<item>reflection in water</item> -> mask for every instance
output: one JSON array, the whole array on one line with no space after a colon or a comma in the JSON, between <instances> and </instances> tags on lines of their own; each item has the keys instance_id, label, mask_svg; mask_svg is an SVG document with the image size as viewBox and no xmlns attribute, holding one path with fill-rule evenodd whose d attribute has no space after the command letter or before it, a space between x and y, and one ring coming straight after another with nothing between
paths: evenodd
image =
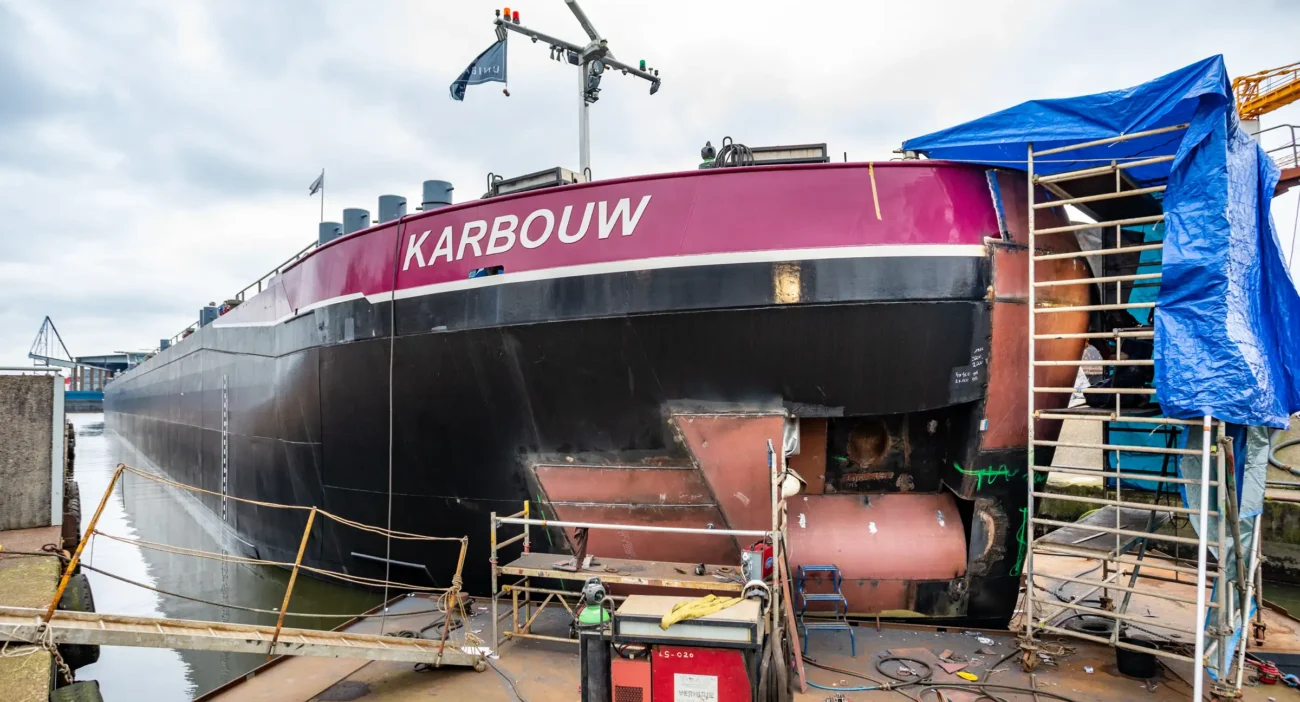
<instances>
[{"instance_id":1,"label":"reflection in water","mask_svg":"<svg viewBox=\"0 0 1300 702\"><path fill-rule=\"evenodd\" d=\"M267 610L280 608L289 574L280 568L242 565L161 552L97 537L82 556L89 565L160 590L205 600ZM99 662L78 671L79 678L99 680L106 701L186 700L210 690L266 661L264 655L116 647L104 647ZM223 551L215 518L178 489L124 473L99 522L98 530L106 534L213 552ZM276 615L235 610L187 600L117 581L96 572L88 572L98 611L133 615L275 625ZM70 414L77 436L75 475L81 489L84 530L118 462L142 468L149 465L125 440L105 432L102 414ZM380 595L300 576L295 585L290 612L358 613L379 603ZM338 618L288 618L285 626L332 628L345 620Z\"/></svg>"},{"instance_id":2,"label":"reflection in water","mask_svg":"<svg viewBox=\"0 0 1300 702\"><path fill-rule=\"evenodd\" d=\"M1263 586L1263 595L1264 599L1282 607L1293 617L1300 616L1300 585L1289 583L1282 583L1266 581Z\"/></svg>"}]
</instances>

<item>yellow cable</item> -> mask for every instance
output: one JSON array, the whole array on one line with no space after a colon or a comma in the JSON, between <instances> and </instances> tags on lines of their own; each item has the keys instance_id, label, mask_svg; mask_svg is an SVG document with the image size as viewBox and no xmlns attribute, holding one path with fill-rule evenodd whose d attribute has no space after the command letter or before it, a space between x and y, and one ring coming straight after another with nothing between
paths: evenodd
<instances>
[{"instance_id":1,"label":"yellow cable","mask_svg":"<svg viewBox=\"0 0 1300 702\"><path fill-rule=\"evenodd\" d=\"M670 611L661 618L660 629L667 630L671 625L681 622L706 616L728 608L743 601L742 597L720 598L712 593L703 597L693 600L676 604Z\"/></svg>"}]
</instances>

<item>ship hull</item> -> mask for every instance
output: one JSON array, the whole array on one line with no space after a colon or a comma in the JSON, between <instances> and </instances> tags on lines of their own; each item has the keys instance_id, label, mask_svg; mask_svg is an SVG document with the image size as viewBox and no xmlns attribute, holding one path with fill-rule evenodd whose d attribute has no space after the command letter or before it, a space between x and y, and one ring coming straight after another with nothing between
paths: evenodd
<instances>
[{"instance_id":1,"label":"ship hull","mask_svg":"<svg viewBox=\"0 0 1300 702\"><path fill-rule=\"evenodd\" d=\"M233 497L318 507L360 522L420 534L471 537L464 587L483 594L489 590L489 514L518 512L526 501L549 517L762 529L771 524L763 455L767 441L794 433L803 445L786 459L810 484L792 511L792 554L798 566L801 538L808 557L841 558L853 612L996 623L1009 617L1016 595L1025 490L1024 411L1013 421L1015 394L989 392L990 385L1024 384L1022 301L1016 300L1015 245L897 248L835 256L766 255L764 260L587 272L377 299L357 294L266 322L211 324L110 386L106 394L107 425L147 464L174 480L210 491L196 495L234 542L262 559L292 561L302 534L303 513L248 504ZM420 585L449 585L455 549L445 544L393 540L325 521L310 540L305 561L317 567ZM628 536L591 543L597 555L731 563L745 543ZM910 536L918 539L915 569L872 569ZM533 537L533 547L564 553L573 535L552 528ZM859 447L878 440L889 447L864 460ZM815 546L846 535L844 544L815 555ZM723 456L715 448L728 439L735 445ZM872 546L870 535L895 533Z\"/></svg>"}]
</instances>

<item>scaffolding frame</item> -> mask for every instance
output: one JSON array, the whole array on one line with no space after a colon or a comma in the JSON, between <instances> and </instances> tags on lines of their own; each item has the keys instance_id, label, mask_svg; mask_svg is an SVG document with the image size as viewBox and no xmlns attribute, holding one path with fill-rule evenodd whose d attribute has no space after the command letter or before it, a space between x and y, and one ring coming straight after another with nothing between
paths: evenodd
<instances>
[{"instance_id":1,"label":"scaffolding frame","mask_svg":"<svg viewBox=\"0 0 1300 702\"><path fill-rule=\"evenodd\" d=\"M1215 564L1210 562L1209 549L1229 544L1228 521L1233 520L1233 546L1240 552L1236 505L1224 501L1232 485L1220 423L1209 414L1193 421L1141 413L1126 405L1135 399L1154 400L1155 388L1121 386L1114 368L1152 366L1154 360L1125 358L1124 340L1153 340L1154 300L1134 301L1135 289L1160 286L1161 262L1141 253L1163 250L1163 237L1156 243L1144 234L1140 243L1125 242L1125 227L1156 225L1165 221L1165 215L1123 216L1095 223L1038 228L1035 213L1050 209L1163 193L1166 185L1134 184L1125 174L1133 167L1172 161L1173 156L1147 157L1043 175L1035 173L1035 159L1187 129L1183 124L1039 150L1028 144L1028 440L1024 618L1024 664L1030 668L1037 662L1035 634L1048 632L1191 663L1194 668L1194 699L1201 699L1206 658L1214 656L1218 693L1239 691L1246 641L1244 629L1233 662L1227 656L1228 640L1249 615L1238 608L1242 567L1236 582L1226 577L1224 550ZM1126 613L1133 594L1196 606L1193 627L1164 621L1158 627L1194 636L1194 655L1135 646L1120 640L1125 625L1144 621ZM1036 321L1041 314L1145 310L1153 315L1139 326L1084 333L1038 333ZM1194 508L1125 500L1125 479L1199 489L1200 501ZM1110 340L1115 349L1110 358L1079 360L1040 360L1037 356L1039 342L1062 339ZM1054 366L1110 368L1111 387L1053 387L1038 384L1037 370ZM1113 470L1037 464L1037 447L1089 449L1114 454ZM1102 443L1049 440L1035 436L1035 419L1098 422L1104 431ZM1148 425L1154 431L1176 432L1200 426L1200 445L1178 448L1175 439L1163 446L1126 444L1117 423ZM1115 483L1098 498L1047 492L1038 486L1053 473L1096 476ZM1075 556L1099 563L1100 580L1085 580L1035 571L1035 555ZM1071 523L1040 517L1037 510L1044 501L1075 502L1097 507L1100 518L1087 523ZM1143 566L1195 576L1195 599L1139 586L1140 579L1170 580L1144 571ZM1036 262L1079 258L1089 262L1091 276L1062 280L1037 280ZM1103 233L1097 249L1041 252L1040 241L1094 228ZM1074 285L1098 287L1102 294L1099 304L1057 304L1041 299L1040 290ZM1149 539L1196 546L1195 568L1146 554ZM1085 548L1034 537L1037 527L1078 529L1086 535L1079 543L1106 541L1108 548ZM1198 521L1197 538L1156 535L1158 518L1174 514ZM1049 395L1109 395L1106 407L1038 408ZM1086 178L1097 179L1114 173L1113 191L1072 197L1061 184ZM1064 617L1081 615L1109 619L1109 635L1101 636L1058 626ZM1163 454L1165 467L1161 474L1123 470L1123 454ZM1167 467L1190 455L1201 458L1200 479L1169 476ZM1037 579L1070 582L1092 587L1068 600L1037 584ZM1258 561L1258 534L1255 530L1244 589L1248 598L1252 593ZM1146 530L1125 528L1121 518L1138 510L1148 515ZM1079 604L1101 590L1100 608ZM1117 257L1135 255L1134 263L1111 265ZM1217 534L1209 538L1210 516L1217 517ZM1110 596L1111 590L1123 594L1118 607ZM1214 587L1215 601L1207 602L1207 586ZM1217 488L1215 504L1211 506L1210 487ZM1237 663L1235 683L1230 675L1231 663ZM1100 523L1114 513L1113 525Z\"/></svg>"},{"instance_id":2,"label":"scaffolding frame","mask_svg":"<svg viewBox=\"0 0 1300 702\"><path fill-rule=\"evenodd\" d=\"M768 589L768 604L765 617L769 633L776 631L782 615L782 597L788 597L788 573L783 570L785 496L780 487L788 472L784 459L769 439L766 443L771 522L771 530L664 527L645 524L620 524L600 522L580 522L531 518L529 502L525 501L521 511L501 517L494 510L490 516L490 541L492 637L490 649L496 652L502 640L498 630L502 614L499 606L502 595L510 594L512 626L504 638L528 638L558 641L576 641L531 633L531 628L537 617L552 601L556 601L576 620L579 593L533 586L533 577L562 581L584 581L594 576L607 584L658 587L698 592L705 591L743 593L746 582L716 579L725 568L734 574L739 572L738 564L724 566L706 565L709 578L699 575L693 578L688 574L697 564L600 557L629 570L624 574L620 568L588 570L575 561L573 569L561 569L543 559L531 558L531 526L562 528L689 534L698 536L763 537L771 541L773 566ZM500 550L521 541L523 552L520 558L508 564L499 563ZM523 532L504 540L498 540L498 529L504 525L523 526ZM802 661L796 657L801 689L803 684ZM500 583L501 576L516 576L519 580L504 584ZM534 595L545 595L534 612ZM525 621L520 624L521 594ZM553 559L558 554L533 554ZM797 633L791 630L790 637L797 642ZM611 599L624 599L614 594ZM787 602L786 615L791 611Z\"/></svg>"},{"instance_id":3,"label":"scaffolding frame","mask_svg":"<svg viewBox=\"0 0 1300 702\"><path fill-rule=\"evenodd\" d=\"M569 528L602 529L734 537L739 536L772 538L775 554L777 531L672 527L594 522L574 522L529 518L529 505L525 502L523 510L507 516L491 513L492 618L493 628L491 649L496 651L503 638L497 627L504 615L499 608L500 597L510 594L511 628L503 633L505 638L524 638L565 642L577 644L577 640L532 633L532 626L540 614L553 602L557 602L576 621L580 598L580 592L538 587L531 584L534 577L552 580L584 582L593 576L606 584L660 587L698 592L728 592L739 596L746 584L742 581L691 578L686 568L695 567L691 564L600 557L600 561L635 567L636 573L610 572L602 568L586 570L575 564L575 570L565 570L527 558L531 551L531 526ZM500 550L522 540L524 550L520 559L506 564L499 563ZM775 628L780 606L776 595L780 585L774 568L769 611L770 624ZM522 525L524 532L498 542L497 530L504 525ZM563 559L563 554L536 554L548 560ZM515 582L501 584L502 576L519 577ZM706 565L705 569L717 574L719 565ZM626 596L610 594L608 598L618 601ZM534 595L546 595L538 602L534 600Z\"/></svg>"}]
</instances>

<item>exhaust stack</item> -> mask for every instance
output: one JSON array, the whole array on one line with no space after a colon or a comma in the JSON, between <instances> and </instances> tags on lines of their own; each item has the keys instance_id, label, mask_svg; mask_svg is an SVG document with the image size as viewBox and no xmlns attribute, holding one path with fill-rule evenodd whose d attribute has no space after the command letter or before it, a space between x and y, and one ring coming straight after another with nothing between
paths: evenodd
<instances>
[{"instance_id":1,"label":"exhaust stack","mask_svg":"<svg viewBox=\"0 0 1300 702\"><path fill-rule=\"evenodd\" d=\"M318 237L318 246L323 245L342 235L342 224L335 222L322 222L319 224Z\"/></svg>"},{"instance_id":2,"label":"exhaust stack","mask_svg":"<svg viewBox=\"0 0 1300 702\"><path fill-rule=\"evenodd\" d=\"M376 223L380 224L396 220L406 215L407 201L405 197L394 195L380 195L378 201L378 219Z\"/></svg>"},{"instance_id":3,"label":"exhaust stack","mask_svg":"<svg viewBox=\"0 0 1300 702\"><path fill-rule=\"evenodd\" d=\"M370 211L358 208L348 208L343 210L343 215L342 232L344 236L370 227Z\"/></svg>"},{"instance_id":4,"label":"exhaust stack","mask_svg":"<svg viewBox=\"0 0 1300 702\"><path fill-rule=\"evenodd\" d=\"M423 182L421 211L427 211L447 206L452 204L452 192L454 188L450 182L439 180L428 180Z\"/></svg>"}]
</instances>

